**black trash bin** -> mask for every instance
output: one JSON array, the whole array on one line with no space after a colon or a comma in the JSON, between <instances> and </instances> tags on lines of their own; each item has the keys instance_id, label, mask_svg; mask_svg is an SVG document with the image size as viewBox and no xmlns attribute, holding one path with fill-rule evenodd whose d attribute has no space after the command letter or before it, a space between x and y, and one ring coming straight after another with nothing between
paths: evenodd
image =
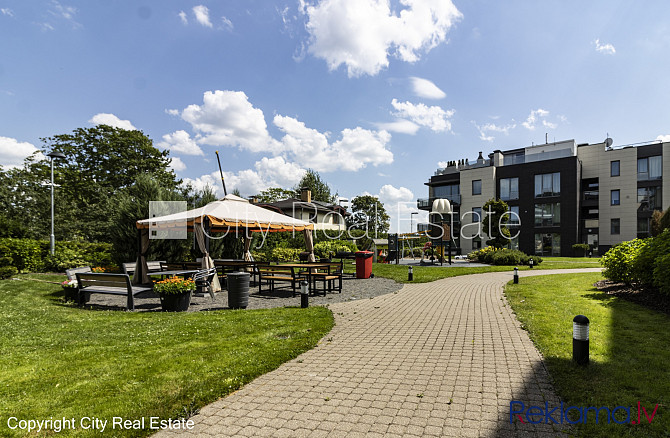
<instances>
[{"instance_id":1,"label":"black trash bin","mask_svg":"<svg viewBox=\"0 0 670 438\"><path fill-rule=\"evenodd\" d=\"M249 293L250 273L246 272L234 272L227 274L228 296L228 306L232 309L245 309L248 305Z\"/></svg>"}]
</instances>

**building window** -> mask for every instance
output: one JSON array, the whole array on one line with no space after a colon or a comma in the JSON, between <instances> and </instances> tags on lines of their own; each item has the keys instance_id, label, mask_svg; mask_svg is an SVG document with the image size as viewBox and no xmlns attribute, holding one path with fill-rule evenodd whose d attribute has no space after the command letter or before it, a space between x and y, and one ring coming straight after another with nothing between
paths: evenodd
<instances>
[{"instance_id":1,"label":"building window","mask_svg":"<svg viewBox=\"0 0 670 438\"><path fill-rule=\"evenodd\" d=\"M620 233L620 219L618 218L615 218L611 219L611 234L614 235L619 235Z\"/></svg>"},{"instance_id":2,"label":"building window","mask_svg":"<svg viewBox=\"0 0 670 438\"><path fill-rule=\"evenodd\" d=\"M560 226L560 203L555 203L551 204L539 204L535 205L535 227Z\"/></svg>"},{"instance_id":3,"label":"building window","mask_svg":"<svg viewBox=\"0 0 670 438\"><path fill-rule=\"evenodd\" d=\"M652 156L654 157L642 158L637 160L637 167L638 181L642 181L658 179L662 178L662 156Z\"/></svg>"},{"instance_id":4,"label":"building window","mask_svg":"<svg viewBox=\"0 0 670 438\"><path fill-rule=\"evenodd\" d=\"M620 161L618 160L614 161L611 161L611 177L616 177L620 176Z\"/></svg>"},{"instance_id":5,"label":"building window","mask_svg":"<svg viewBox=\"0 0 670 438\"><path fill-rule=\"evenodd\" d=\"M519 199L518 186L518 178L506 178L500 180L500 200L514 200Z\"/></svg>"},{"instance_id":6,"label":"building window","mask_svg":"<svg viewBox=\"0 0 670 438\"><path fill-rule=\"evenodd\" d=\"M482 208L478 207L474 207L472 210L472 221L473 223L477 222L481 222L483 220L482 213Z\"/></svg>"},{"instance_id":7,"label":"building window","mask_svg":"<svg viewBox=\"0 0 670 438\"><path fill-rule=\"evenodd\" d=\"M662 191L660 186L655 187L638 188L637 193L637 202L640 204L639 209L642 211L650 211L656 209L662 209L662 197L661 195Z\"/></svg>"},{"instance_id":8,"label":"building window","mask_svg":"<svg viewBox=\"0 0 670 438\"><path fill-rule=\"evenodd\" d=\"M535 175L535 197L541 197L556 196L560 195L560 173L555 173L543 174Z\"/></svg>"},{"instance_id":9,"label":"building window","mask_svg":"<svg viewBox=\"0 0 670 438\"><path fill-rule=\"evenodd\" d=\"M560 234L556 233L549 233L545 234L535 234L535 254L540 255L547 255L560 256L561 251L560 250L561 243L560 242Z\"/></svg>"},{"instance_id":10,"label":"building window","mask_svg":"<svg viewBox=\"0 0 670 438\"><path fill-rule=\"evenodd\" d=\"M472 244L473 250L477 250L482 248L482 242L480 237L476 237L472 240Z\"/></svg>"},{"instance_id":11,"label":"building window","mask_svg":"<svg viewBox=\"0 0 670 438\"><path fill-rule=\"evenodd\" d=\"M618 189L616 190L611 190L611 205L620 205L620 190Z\"/></svg>"},{"instance_id":12,"label":"building window","mask_svg":"<svg viewBox=\"0 0 670 438\"><path fill-rule=\"evenodd\" d=\"M480 180L473 180L472 183L472 195L481 195L482 187L482 181Z\"/></svg>"},{"instance_id":13,"label":"building window","mask_svg":"<svg viewBox=\"0 0 670 438\"><path fill-rule=\"evenodd\" d=\"M508 225L511 226L516 226L520 225L519 206L510 206L509 209L510 214L508 214Z\"/></svg>"},{"instance_id":14,"label":"building window","mask_svg":"<svg viewBox=\"0 0 670 438\"><path fill-rule=\"evenodd\" d=\"M452 203L460 204L460 184L450 184L452 185L439 186L433 187L433 197L436 198L448 199Z\"/></svg>"}]
</instances>

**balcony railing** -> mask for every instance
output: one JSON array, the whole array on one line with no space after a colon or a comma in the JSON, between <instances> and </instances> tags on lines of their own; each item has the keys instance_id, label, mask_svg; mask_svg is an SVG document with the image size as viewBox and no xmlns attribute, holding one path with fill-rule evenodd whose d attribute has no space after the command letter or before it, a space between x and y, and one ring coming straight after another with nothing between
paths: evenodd
<instances>
[{"instance_id":1,"label":"balcony railing","mask_svg":"<svg viewBox=\"0 0 670 438\"><path fill-rule=\"evenodd\" d=\"M453 195L448 195L440 197L426 198L421 198L417 199L417 208L422 209L430 209L432 206L432 202L436 199L445 199L449 200L452 205L460 205L461 198L461 194L451 194Z\"/></svg>"}]
</instances>

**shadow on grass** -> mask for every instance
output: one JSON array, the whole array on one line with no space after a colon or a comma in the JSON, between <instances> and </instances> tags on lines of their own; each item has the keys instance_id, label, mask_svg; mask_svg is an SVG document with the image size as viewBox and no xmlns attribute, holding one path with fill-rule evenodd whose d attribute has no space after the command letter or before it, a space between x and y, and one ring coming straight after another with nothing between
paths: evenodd
<instances>
[{"instance_id":1,"label":"shadow on grass","mask_svg":"<svg viewBox=\"0 0 670 438\"><path fill-rule=\"evenodd\" d=\"M568 419L579 423L571 426L573 435L588 437L670 437L670 418L668 414L670 403L670 337L670 318L663 314L608 294L594 287L575 289L552 286L545 295L538 294L534 307L524 309L521 315L532 315L530 323L521 317L523 323L531 324L531 337L544 356L544 362L557 392L563 401L564 410L572 406L584 408L608 408L599 411L600 417L596 423L595 409L588 411L586 417L576 409L571 410ZM572 316L582 313L591 319L590 342L590 363L585 366L577 365L572 359ZM564 309L557 309L548 316L542 316L538 306L558 291L566 293ZM515 394L516 400L523 401L534 388L533 375L524 382L524 389ZM550 322L538 321L542 318L564 321L558 334ZM506 425L501 425L498 436L510 436L508 416ZM516 419L516 432L528 429ZM643 408L638 411L638 401Z\"/></svg>"}]
</instances>

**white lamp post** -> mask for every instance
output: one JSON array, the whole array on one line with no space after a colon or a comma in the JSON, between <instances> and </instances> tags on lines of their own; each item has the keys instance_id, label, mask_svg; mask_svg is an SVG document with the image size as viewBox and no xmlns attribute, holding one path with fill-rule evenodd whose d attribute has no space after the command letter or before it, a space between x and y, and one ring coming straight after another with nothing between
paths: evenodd
<instances>
[{"instance_id":1,"label":"white lamp post","mask_svg":"<svg viewBox=\"0 0 670 438\"><path fill-rule=\"evenodd\" d=\"M46 156L51 157L51 221L50 247L50 254L54 256L55 250L55 246L54 223L54 159L59 158L67 158L64 154L60 152L53 151Z\"/></svg>"}]
</instances>

